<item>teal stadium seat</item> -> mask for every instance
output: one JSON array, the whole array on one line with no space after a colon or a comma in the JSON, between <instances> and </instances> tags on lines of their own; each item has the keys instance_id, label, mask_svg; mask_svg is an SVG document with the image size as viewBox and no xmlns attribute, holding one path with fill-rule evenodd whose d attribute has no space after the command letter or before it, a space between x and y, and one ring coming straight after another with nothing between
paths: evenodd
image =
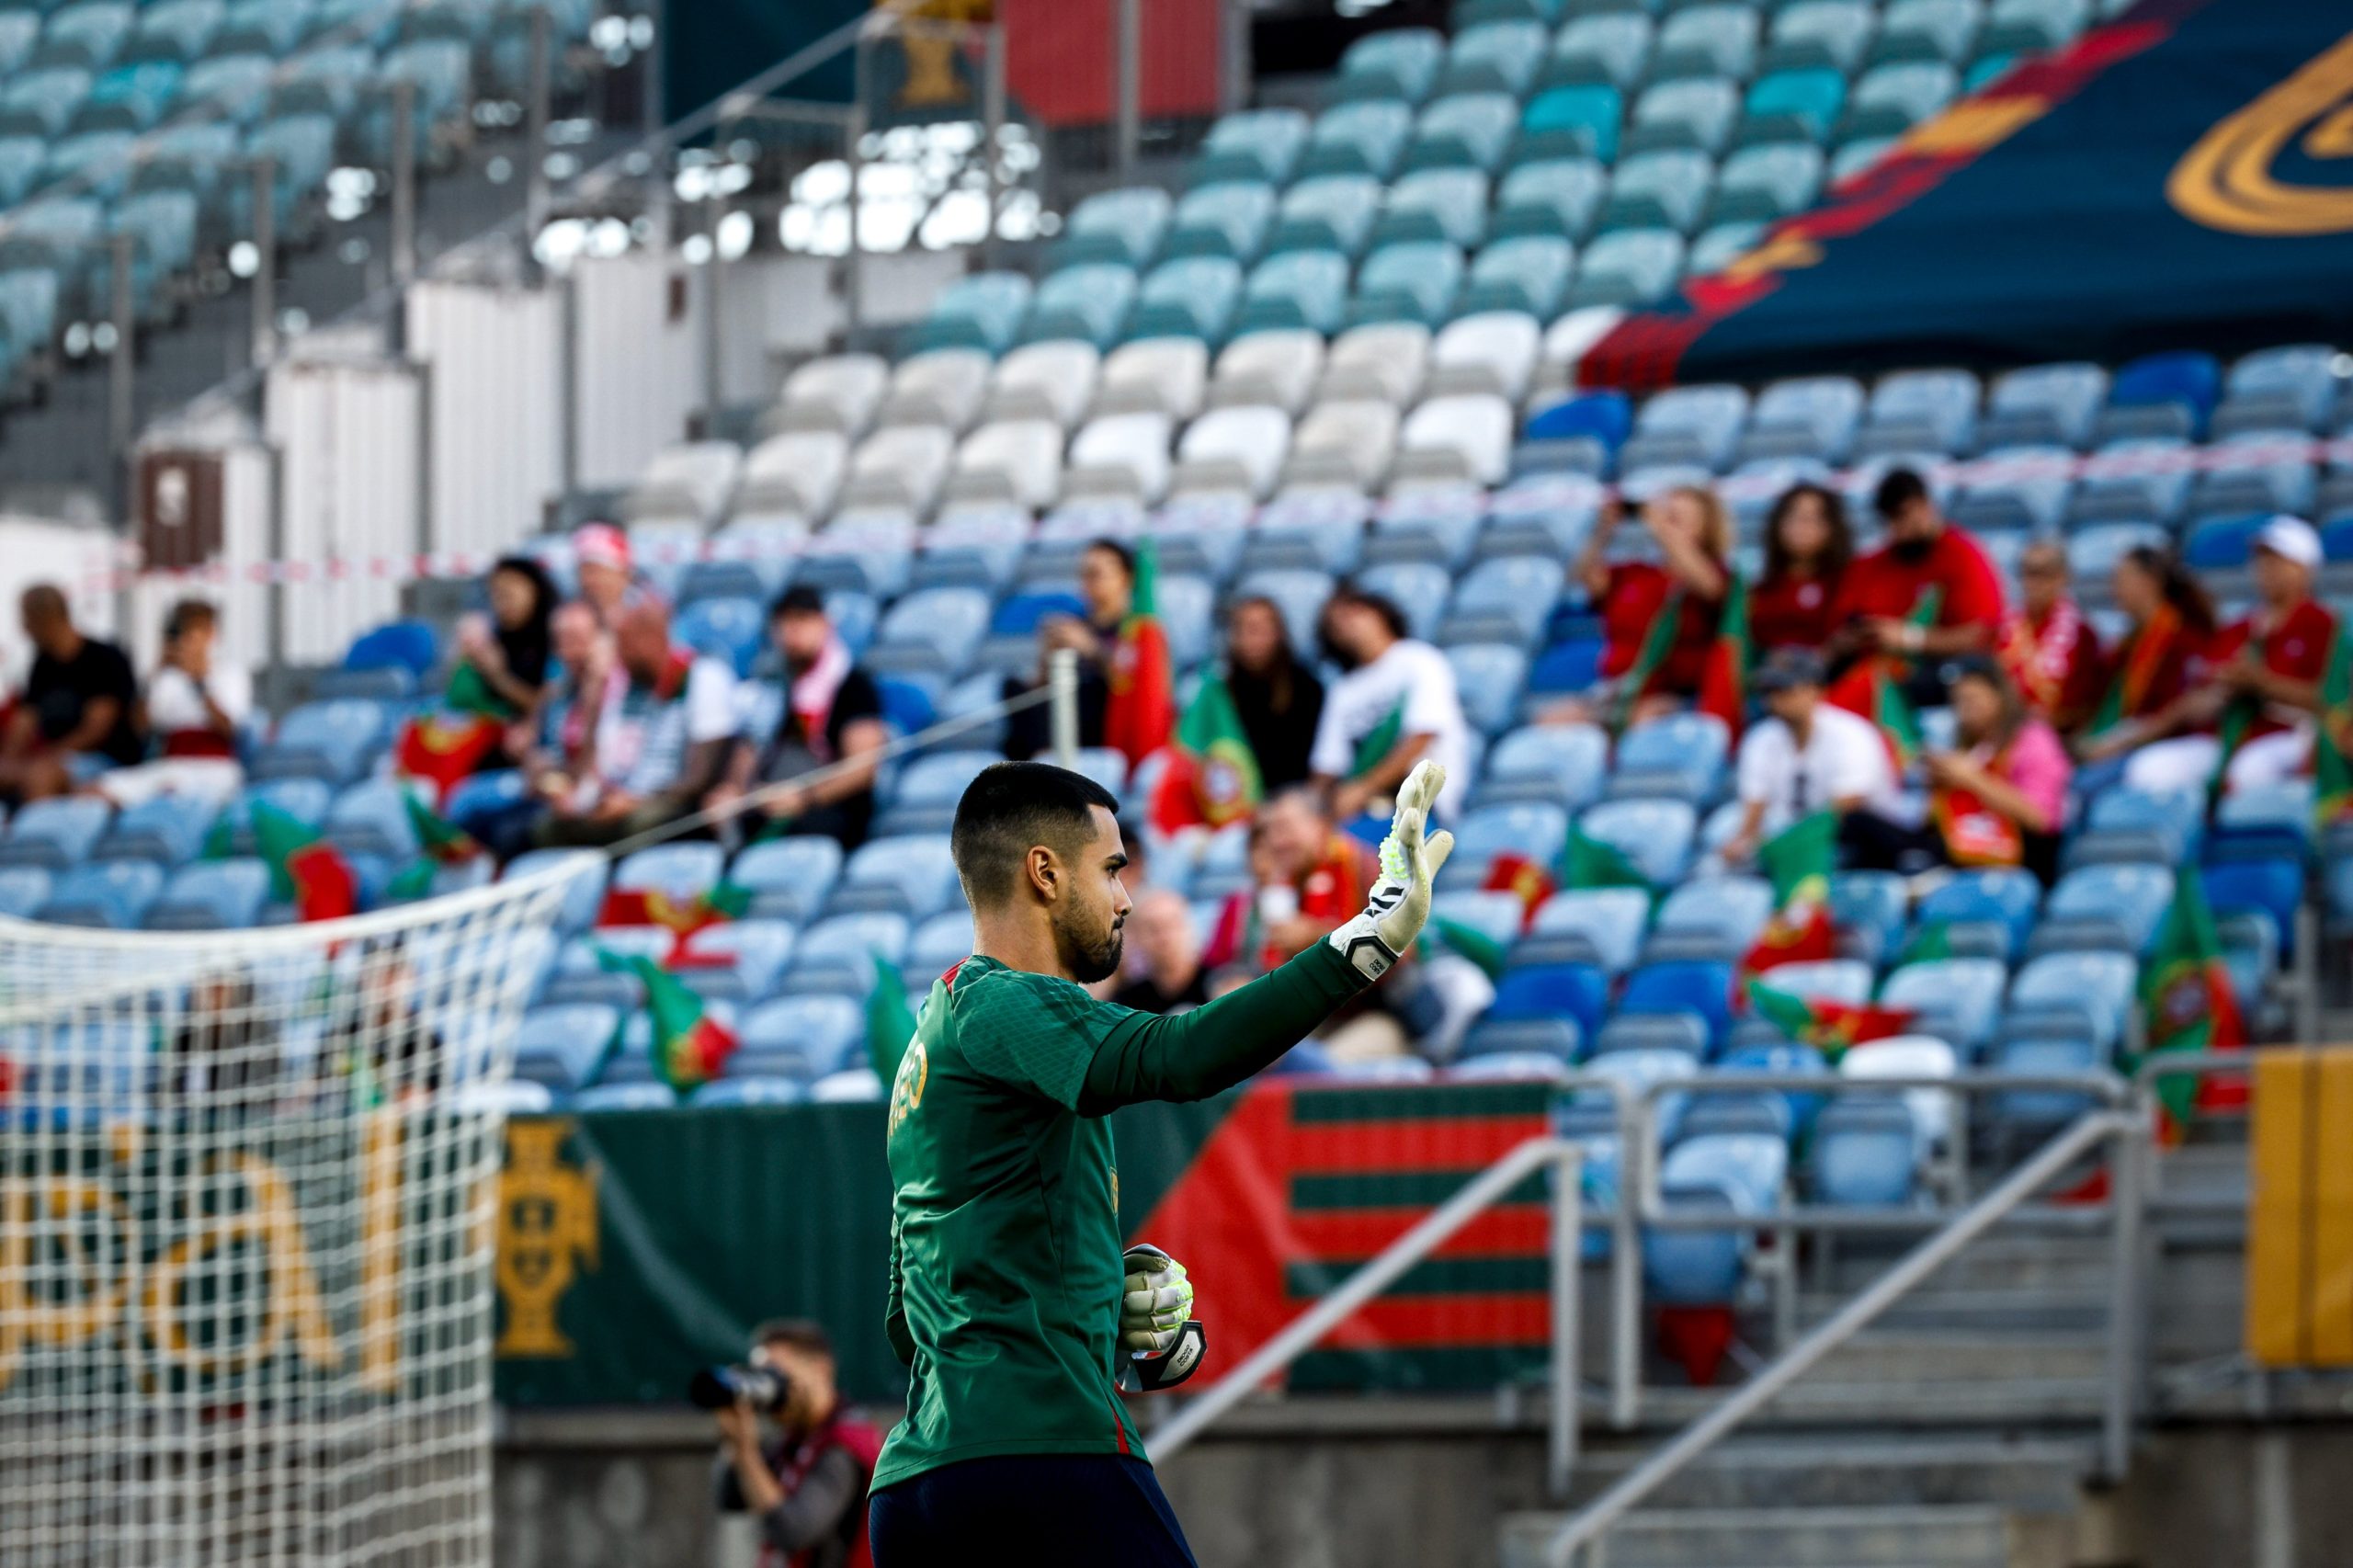
<instances>
[{"instance_id":1,"label":"teal stadium seat","mask_svg":"<svg viewBox=\"0 0 2353 1568\"><path fill-rule=\"evenodd\" d=\"M953 347L977 348L995 356L1010 347L1031 301L1033 290L1029 277L1014 272L985 272L960 278L942 290L915 333L922 349Z\"/></svg>"},{"instance_id":2,"label":"teal stadium seat","mask_svg":"<svg viewBox=\"0 0 2353 1568\"><path fill-rule=\"evenodd\" d=\"M273 63L267 56L257 54L217 55L194 63L181 81L179 105L186 107L211 105L223 116L240 126L251 124L266 106Z\"/></svg>"},{"instance_id":3,"label":"teal stadium seat","mask_svg":"<svg viewBox=\"0 0 2353 1568\"><path fill-rule=\"evenodd\" d=\"M1338 72L1325 86L1325 102L1335 104L1370 99L1393 99L1414 106L1428 96L1446 54L1446 40L1438 31L1425 28L1402 28L1373 33L1352 43L1341 59Z\"/></svg>"},{"instance_id":4,"label":"teal stadium seat","mask_svg":"<svg viewBox=\"0 0 2353 1568\"><path fill-rule=\"evenodd\" d=\"M1490 191L1488 176L1474 169L1420 170L1401 179L1389 188L1386 203L1374 224L1371 244L1378 244L1408 240L1442 240L1468 250L1476 247L1483 238Z\"/></svg>"},{"instance_id":5,"label":"teal stadium seat","mask_svg":"<svg viewBox=\"0 0 2353 1568\"><path fill-rule=\"evenodd\" d=\"M1259 181L1279 185L1290 179L1308 142L1310 118L1299 109L1273 108L1245 111L1222 117L1211 129L1188 168L1187 186L1196 187L1231 181Z\"/></svg>"},{"instance_id":6,"label":"teal stadium seat","mask_svg":"<svg viewBox=\"0 0 2353 1568\"><path fill-rule=\"evenodd\" d=\"M1640 14L1654 17L1666 8L1665 0L1567 0L1563 14L1565 19L1605 14Z\"/></svg>"},{"instance_id":7,"label":"teal stadium seat","mask_svg":"<svg viewBox=\"0 0 2353 1568\"><path fill-rule=\"evenodd\" d=\"M1552 32L1540 20L1500 20L1476 25L1456 34L1432 90L1437 97L1497 91L1517 97L1526 93L1543 60Z\"/></svg>"},{"instance_id":8,"label":"teal stadium seat","mask_svg":"<svg viewBox=\"0 0 2353 1568\"><path fill-rule=\"evenodd\" d=\"M33 189L47 158L47 142L37 137L17 136L0 139L0 204L12 206L20 201Z\"/></svg>"},{"instance_id":9,"label":"teal stadium seat","mask_svg":"<svg viewBox=\"0 0 2353 1568\"><path fill-rule=\"evenodd\" d=\"M2069 43L2090 24L2092 13L2089 0L1995 0L1977 46L1978 58L2052 51Z\"/></svg>"},{"instance_id":10,"label":"teal stadium seat","mask_svg":"<svg viewBox=\"0 0 2353 1568\"><path fill-rule=\"evenodd\" d=\"M1972 94L2004 75L2020 58L2006 52L1979 57L1972 62L1961 76L1961 91L1965 94Z\"/></svg>"},{"instance_id":11,"label":"teal stadium seat","mask_svg":"<svg viewBox=\"0 0 2353 1568\"><path fill-rule=\"evenodd\" d=\"M132 293L134 307L143 324L157 324L169 313L163 283L172 275L191 266L195 260L199 216L199 199L190 192L167 190L144 193L116 203L110 222L113 232L132 236ZM104 291L110 277L110 254L100 256L96 287Z\"/></svg>"},{"instance_id":12,"label":"teal stadium seat","mask_svg":"<svg viewBox=\"0 0 2353 1568\"><path fill-rule=\"evenodd\" d=\"M1574 244L1558 234L1529 233L1501 240L1482 250L1473 260L1454 310L1458 317L1487 311L1518 311L1546 322L1557 313L1574 271L1575 254Z\"/></svg>"},{"instance_id":13,"label":"teal stadium seat","mask_svg":"<svg viewBox=\"0 0 2353 1568\"><path fill-rule=\"evenodd\" d=\"M1733 261L1754 248L1764 234L1767 225L1757 221L1717 223L1705 230L1689 246L1686 276L1707 276L1721 272Z\"/></svg>"},{"instance_id":14,"label":"teal stadium seat","mask_svg":"<svg viewBox=\"0 0 2353 1568\"><path fill-rule=\"evenodd\" d=\"M73 67L51 67L32 70L15 75L0 87L0 135L31 135L52 139L60 134L89 92L94 78L88 70Z\"/></svg>"},{"instance_id":15,"label":"teal stadium seat","mask_svg":"<svg viewBox=\"0 0 2353 1568\"><path fill-rule=\"evenodd\" d=\"M1268 255L1292 250L1336 250L1353 259L1363 252L1381 207L1384 193L1381 182L1369 176L1335 174L1305 178L1284 193L1265 249Z\"/></svg>"},{"instance_id":16,"label":"teal stadium seat","mask_svg":"<svg viewBox=\"0 0 2353 1568\"><path fill-rule=\"evenodd\" d=\"M1791 215L1811 204L1822 187L1826 161L1820 148L1801 143L1748 147L1735 153L1718 170L1715 195L1710 212L1711 224L1746 221L1772 221Z\"/></svg>"},{"instance_id":17,"label":"teal stadium seat","mask_svg":"<svg viewBox=\"0 0 2353 1568\"><path fill-rule=\"evenodd\" d=\"M1867 137L1847 142L1839 146L1832 155L1828 172L1828 183L1833 187L1875 165L1898 146L1901 139L1892 137Z\"/></svg>"},{"instance_id":18,"label":"teal stadium seat","mask_svg":"<svg viewBox=\"0 0 2353 1568\"><path fill-rule=\"evenodd\" d=\"M438 38L401 44L385 57L379 78L367 86L354 137L361 159L381 165L390 165L394 130L393 84L404 80L413 85L414 111L412 119L413 154L421 165L429 160L435 146L435 128L459 111L472 98L472 54L471 45L455 39Z\"/></svg>"},{"instance_id":19,"label":"teal stadium seat","mask_svg":"<svg viewBox=\"0 0 2353 1568\"><path fill-rule=\"evenodd\" d=\"M1648 79L1654 84L1697 78L1747 79L1756 70L1761 28L1758 11L1741 4L1703 4L1675 11L1659 28Z\"/></svg>"},{"instance_id":20,"label":"teal stadium seat","mask_svg":"<svg viewBox=\"0 0 2353 1568\"><path fill-rule=\"evenodd\" d=\"M1439 240L1393 244L1374 253L1364 262L1347 316L1349 325L1400 320L1433 325L1442 323L1466 272L1462 251Z\"/></svg>"},{"instance_id":21,"label":"teal stadium seat","mask_svg":"<svg viewBox=\"0 0 2353 1568\"><path fill-rule=\"evenodd\" d=\"M1760 69L1767 72L1824 66L1849 74L1860 65L1875 28L1875 9L1869 0L1804 0L1774 15Z\"/></svg>"},{"instance_id":22,"label":"teal stadium seat","mask_svg":"<svg viewBox=\"0 0 2353 1568\"><path fill-rule=\"evenodd\" d=\"M1984 11L1978 0L1896 0L1886 9L1869 58L1870 64L1919 61L1957 64L1968 57Z\"/></svg>"},{"instance_id":23,"label":"teal stadium seat","mask_svg":"<svg viewBox=\"0 0 2353 1568\"><path fill-rule=\"evenodd\" d=\"M1791 142L1825 144L1844 111L1847 89L1847 77L1833 68L1813 68L1777 73L1761 78L1747 90L1737 140L1744 145Z\"/></svg>"},{"instance_id":24,"label":"teal stadium seat","mask_svg":"<svg viewBox=\"0 0 2353 1568\"><path fill-rule=\"evenodd\" d=\"M315 113L341 122L356 110L361 90L376 71L374 50L356 44L319 50L298 57L292 63L289 76L271 87L270 112L276 118Z\"/></svg>"},{"instance_id":25,"label":"teal stadium seat","mask_svg":"<svg viewBox=\"0 0 2353 1568\"><path fill-rule=\"evenodd\" d=\"M1343 104L1329 110L1318 119L1295 171L1300 177L1332 173L1361 174L1384 181L1395 172L1415 126L1412 107L1399 101L1383 99Z\"/></svg>"},{"instance_id":26,"label":"teal stadium seat","mask_svg":"<svg viewBox=\"0 0 2353 1568\"><path fill-rule=\"evenodd\" d=\"M40 16L35 11L19 9L0 11L0 75L12 74L25 65L38 39L41 23Z\"/></svg>"},{"instance_id":27,"label":"teal stadium seat","mask_svg":"<svg viewBox=\"0 0 2353 1568\"><path fill-rule=\"evenodd\" d=\"M1740 91L1730 79L1712 77L1668 82L1647 89L1636 102L1625 144L1628 153L1689 147L1718 154L1723 149L1740 109Z\"/></svg>"},{"instance_id":28,"label":"teal stadium seat","mask_svg":"<svg viewBox=\"0 0 2353 1568\"><path fill-rule=\"evenodd\" d=\"M1672 231L1658 229L1623 230L1603 235L1586 249L1568 302L1573 306L1645 303L1663 298L1677 283L1685 257L1685 241Z\"/></svg>"},{"instance_id":29,"label":"teal stadium seat","mask_svg":"<svg viewBox=\"0 0 2353 1568\"><path fill-rule=\"evenodd\" d=\"M30 62L36 66L73 67L95 73L110 64L129 39L136 17L136 7L118 0L86 0L51 13Z\"/></svg>"},{"instance_id":30,"label":"teal stadium seat","mask_svg":"<svg viewBox=\"0 0 2353 1568\"><path fill-rule=\"evenodd\" d=\"M1661 227L1687 235L1696 227L1712 189L1715 173L1713 160L1706 153L1688 149L1645 153L1627 159L1613 171L1609 196L1602 210L1598 226L1604 231Z\"/></svg>"},{"instance_id":31,"label":"teal stadium seat","mask_svg":"<svg viewBox=\"0 0 2353 1568\"><path fill-rule=\"evenodd\" d=\"M1170 220L1174 203L1166 192L1149 187L1100 192L1083 200L1071 213L1053 252L1055 267L1065 267L1089 262L1115 262L1140 268L1154 260Z\"/></svg>"},{"instance_id":32,"label":"teal stadium seat","mask_svg":"<svg viewBox=\"0 0 2353 1568\"><path fill-rule=\"evenodd\" d=\"M1495 171L1512 147L1520 118L1519 103L1510 94L1492 93L1463 95L1438 100L1425 108L1417 120L1403 164L1406 170L1466 166L1484 172Z\"/></svg>"},{"instance_id":33,"label":"teal stadium seat","mask_svg":"<svg viewBox=\"0 0 2353 1568\"><path fill-rule=\"evenodd\" d=\"M1457 0L1449 12L1449 26L1457 34L1472 27L1494 21L1531 20L1551 27L1561 20L1565 0Z\"/></svg>"},{"instance_id":34,"label":"teal stadium seat","mask_svg":"<svg viewBox=\"0 0 2353 1568\"><path fill-rule=\"evenodd\" d=\"M1160 336L1194 336L1213 345L1222 341L1241 296L1244 274L1239 262L1226 256L1191 256L1173 259L1154 269L1142 282L1128 328L1130 339Z\"/></svg>"},{"instance_id":35,"label":"teal stadium seat","mask_svg":"<svg viewBox=\"0 0 2353 1568\"><path fill-rule=\"evenodd\" d=\"M1934 62L1908 62L1876 67L1856 82L1842 134L1849 139L1870 135L1898 135L1939 112L1960 93L1959 77L1950 66Z\"/></svg>"},{"instance_id":36,"label":"teal stadium seat","mask_svg":"<svg viewBox=\"0 0 2353 1568\"><path fill-rule=\"evenodd\" d=\"M273 58L290 51L311 29L317 7L313 0L234 0L223 28L213 42L214 58L246 52Z\"/></svg>"},{"instance_id":37,"label":"teal stadium seat","mask_svg":"<svg viewBox=\"0 0 2353 1568\"><path fill-rule=\"evenodd\" d=\"M1202 187L1185 195L1175 210L1164 246L1164 256L1168 259L1193 255L1224 256L1248 265L1259 253L1277 207L1275 189L1266 184L1230 182Z\"/></svg>"},{"instance_id":38,"label":"teal stadium seat","mask_svg":"<svg viewBox=\"0 0 2353 1568\"><path fill-rule=\"evenodd\" d=\"M73 128L78 131L117 130L142 133L157 124L180 97L186 74L179 64L160 60L117 66L99 78L74 118Z\"/></svg>"},{"instance_id":39,"label":"teal stadium seat","mask_svg":"<svg viewBox=\"0 0 2353 1568\"><path fill-rule=\"evenodd\" d=\"M1589 158L1568 157L1521 164L1504 178L1489 229L1490 242L1518 235L1554 235L1581 240L1588 232L1608 187L1608 176L1601 165Z\"/></svg>"},{"instance_id":40,"label":"teal stadium seat","mask_svg":"<svg viewBox=\"0 0 2353 1568\"><path fill-rule=\"evenodd\" d=\"M1267 258L1252 271L1245 285L1242 308L1233 327L1236 334L1276 327L1301 327L1329 335L1341 326L1347 296L1349 267L1347 257L1333 251L1297 251Z\"/></svg>"},{"instance_id":41,"label":"teal stadium seat","mask_svg":"<svg viewBox=\"0 0 2353 1568\"><path fill-rule=\"evenodd\" d=\"M1531 100L1521 113L1516 160L1519 165L1564 158L1590 158L1606 165L1616 162L1625 100L1618 89L1603 85L1551 88Z\"/></svg>"},{"instance_id":42,"label":"teal stadium seat","mask_svg":"<svg viewBox=\"0 0 2353 1568\"><path fill-rule=\"evenodd\" d=\"M40 184L45 188L71 181L73 189L111 202L120 192L129 173L128 152L136 139L129 131L100 131L72 136L52 144Z\"/></svg>"},{"instance_id":43,"label":"teal stadium seat","mask_svg":"<svg viewBox=\"0 0 2353 1568\"><path fill-rule=\"evenodd\" d=\"M1137 277L1131 267L1103 261L1065 268L1050 276L1037 288L1021 335L1025 343L1076 338L1101 349L1115 344L1137 293Z\"/></svg>"},{"instance_id":44,"label":"teal stadium seat","mask_svg":"<svg viewBox=\"0 0 2353 1568\"><path fill-rule=\"evenodd\" d=\"M1654 42L1656 26L1649 17L1637 12L1580 17L1562 28L1536 80L1539 88L1604 84L1627 92L1642 80Z\"/></svg>"},{"instance_id":45,"label":"teal stadium seat","mask_svg":"<svg viewBox=\"0 0 2353 1568\"><path fill-rule=\"evenodd\" d=\"M281 233L292 230L297 205L322 188L335 162L335 120L323 113L302 113L271 119L256 130L246 142L245 154L249 160L267 153L274 161L272 201ZM241 233L251 232L252 181L233 180L225 191L233 226Z\"/></svg>"}]
</instances>

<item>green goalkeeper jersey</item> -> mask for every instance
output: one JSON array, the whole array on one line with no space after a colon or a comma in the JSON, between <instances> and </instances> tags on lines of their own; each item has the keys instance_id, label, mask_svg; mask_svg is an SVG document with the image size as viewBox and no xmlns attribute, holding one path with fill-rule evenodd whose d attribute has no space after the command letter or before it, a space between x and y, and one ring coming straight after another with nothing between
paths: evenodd
<instances>
[{"instance_id":1,"label":"green goalkeeper jersey","mask_svg":"<svg viewBox=\"0 0 2353 1568\"><path fill-rule=\"evenodd\" d=\"M891 1434L872 1478L876 1489L945 1463L1002 1454L1143 1453L1116 1389L1116 1323L1123 1280L1116 1164L1108 1119L1076 1111L1096 1048L1129 1010L1094 1000L1075 983L972 957L934 983L894 1081L888 1116L888 1159L894 1188L889 1307L892 1339L912 1364L907 1418Z\"/></svg>"}]
</instances>

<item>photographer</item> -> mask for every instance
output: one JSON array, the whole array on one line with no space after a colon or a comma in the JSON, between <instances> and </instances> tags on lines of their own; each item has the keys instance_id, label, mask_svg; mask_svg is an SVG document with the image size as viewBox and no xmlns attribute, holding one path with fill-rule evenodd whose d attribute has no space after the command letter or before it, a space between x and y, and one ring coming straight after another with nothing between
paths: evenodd
<instances>
[{"instance_id":1,"label":"photographer","mask_svg":"<svg viewBox=\"0 0 2353 1568\"><path fill-rule=\"evenodd\" d=\"M866 1495L882 1434L850 1411L838 1397L832 1344L823 1328L806 1320L779 1320L762 1325L755 1336L748 1362L782 1378L783 1392L768 1414L778 1431L763 1442L759 1407L741 1392L733 1407L715 1412L722 1444L715 1477L716 1505L724 1512L754 1512L760 1523L762 1568L865 1568L871 1561L866 1539Z\"/></svg>"}]
</instances>

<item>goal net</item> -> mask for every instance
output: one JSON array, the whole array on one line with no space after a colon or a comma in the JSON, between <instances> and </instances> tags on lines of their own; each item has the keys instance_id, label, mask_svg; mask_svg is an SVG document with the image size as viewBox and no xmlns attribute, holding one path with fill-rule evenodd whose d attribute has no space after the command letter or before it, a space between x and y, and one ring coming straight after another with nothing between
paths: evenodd
<instances>
[{"instance_id":1,"label":"goal net","mask_svg":"<svg viewBox=\"0 0 2353 1568\"><path fill-rule=\"evenodd\" d=\"M233 932L135 935L0 920L0 1563L14 1568L178 1568L217 1564L455 1565L489 1563L493 1203L512 1041L521 1009L552 949L555 912L575 869L560 867L472 892L344 921Z\"/></svg>"}]
</instances>

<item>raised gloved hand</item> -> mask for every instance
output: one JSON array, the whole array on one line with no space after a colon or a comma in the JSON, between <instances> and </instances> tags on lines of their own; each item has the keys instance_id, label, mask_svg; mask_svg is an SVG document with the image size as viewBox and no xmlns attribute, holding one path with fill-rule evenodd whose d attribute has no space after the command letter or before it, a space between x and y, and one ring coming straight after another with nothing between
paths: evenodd
<instances>
[{"instance_id":1,"label":"raised gloved hand","mask_svg":"<svg viewBox=\"0 0 2353 1568\"><path fill-rule=\"evenodd\" d=\"M1142 1244L1127 1248L1123 1256L1124 1279L1119 1324L1120 1347L1127 1351L1154 1356L1166 1354L1191 1316L1194 1293L1183 1266L1156 1247Z\"/></svg>"},{"instance_id":2,"label":"raised gloved hand","mask_svg":"<svg viewBox=\"0 0 2353 1568\"><path fill-rule=\"evenodd\" d=\"M1425 836L1427 816L1445 785L1445 770L1433 761L1418 762L1398 791L1392 827L1380 848L1381 869L1365 911L1334 931L1328 939L1367 979L1377 980L1414 944L1428 917L1434 879L1453 847L1452 835L1443 831Z\"/></svg>"}]
</instances>

